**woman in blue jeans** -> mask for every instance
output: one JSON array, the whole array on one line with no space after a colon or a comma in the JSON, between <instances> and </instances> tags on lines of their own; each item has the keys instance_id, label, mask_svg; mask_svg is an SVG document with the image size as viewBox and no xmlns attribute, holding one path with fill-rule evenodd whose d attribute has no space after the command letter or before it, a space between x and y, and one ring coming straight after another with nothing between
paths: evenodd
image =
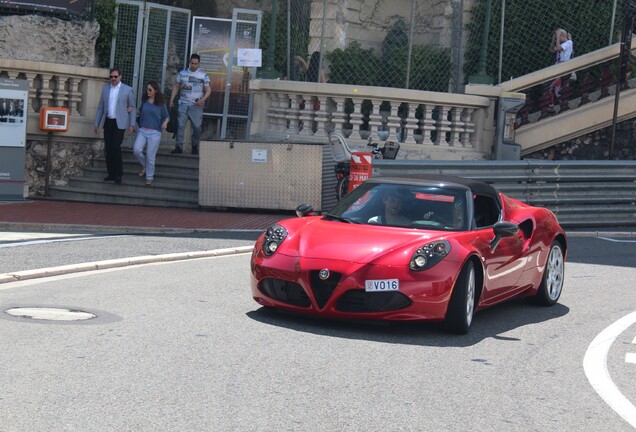
<instances>
[{"instance_id":1,"label":"woman in blue jeans","mask_svg":"<svg viewBox=\"0 0 636 432\"><path fill-rule=\"evenodd\" d=\"M153 185L155 169L155 160L161 139L162 133L166 128L170 117L168 112L165 98L161 92L158 84L154 81L149 81L143 98L143 102L139 110L138 122L139 128L137 136L134 143L133 152L142 167L139 176L145 176L146 180L145 184L149 186ZM146 152L144 156L143 150L146 145Z\"/></svg>"}]
</instances>

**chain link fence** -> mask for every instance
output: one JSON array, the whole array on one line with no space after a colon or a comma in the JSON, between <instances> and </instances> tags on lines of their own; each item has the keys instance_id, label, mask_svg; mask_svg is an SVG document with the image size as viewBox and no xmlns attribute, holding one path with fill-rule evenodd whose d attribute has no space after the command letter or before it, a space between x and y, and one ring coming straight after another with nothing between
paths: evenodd
<instances>
[{"instance_id":1,"label":"chain link fence","mask_svg":"<svg viewBox=\"0 0 636 432\"><path fill-rule=\"evenodd\" d=\"M569 0L556 3L552 0L514 1L503 1L493 0L491 4L490 23L487 41L485 72L497 83L524 75L551 65L555 63L555 54L550 51L554 31L560 28L566 30L571 36L574 46L574 56L579 56L618 42L620 38L619 33L623 17L621 10L625 1ZM480 56L484 45L483 24L486 20L488 0L479 0L471 11L471 21L466 25L467 38L464 70L467 76L485 71L479 64Z\"/></svg>"},{"instance_id":2,"label":"chain link fence","mask_svg":"<svg viewBox=\"0 0 636 432\"><path fill-rule=\"evenodd\" d=\"M205 118L201 139L224 137L243 138L249 118L248 82L255 77L271 78L276 76L287 80L462 93L465 85L476 77L486 77L495 84L545 68L555 63L555 55L549 50L555 28L564 28L573 36L575 57L618 42L623 17L622 6L630 0L561 0L555 8L554 0L413 0L409 1L369 0L357 2L344 2L336 0L279 0L276 11L265 11L261 20L260 47L263 51L263 67L258 71L247 68L230 68L231 97L223 100L226 123L222 124L217 116ZM118 0L117 32L113 63L121 67L125 79L134 77L140 85L151 79L161 82L168 95L175 73L186 64L186 47L174 45L174 41L183 42L188 34L189 16L167 15L166 7L144 2L150 9L145 34L140 31L139 2ZM545 89L537 87L526 91L534 105L527 109L537 112ZM610 64L586 72L598 81L609 82ZM241 18L236 29L239 35L249 34L252 39L250 19ZM576 82L569 95L581 93ZM353 109L349 100L344 108L348 113ZM366 105L363 114L371 109Z\"/></svg>"},{"instance_id":3,"label":"chain link fence","mask_svg":"<svg viewBox=\"0 0 636 432\"><path fill-rule=\"evenodd\" d=\"M487 75L495 84L552 65L555 59L549 49L555 28L564 28L573 36L575 55L582 55L618 41L622 18L621 8L627 0L563 0L556 3L552 0L450 0L445 2L419 1L392 2L381 0L362 2L342 2L334 0L281 0L276 22L276 47L272 63L282 79L317 82L323 77L328 83L363 85L461 93L465 84L475 75ZM269 54L271 16L265 14L261 43L265 60Z\"/></svg>"}]
</instances>

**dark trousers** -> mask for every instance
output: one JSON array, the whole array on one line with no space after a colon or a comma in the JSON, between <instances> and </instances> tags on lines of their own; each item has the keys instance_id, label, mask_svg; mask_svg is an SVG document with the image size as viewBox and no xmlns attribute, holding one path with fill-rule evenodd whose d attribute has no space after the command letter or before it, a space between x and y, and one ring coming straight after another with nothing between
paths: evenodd
<instances>
[{"instance_id":1,"label":"dark trousers","mask_svg":"<svg viewBox=\"0 0 636 432\"><path fill-rule=\"evenodd\" d=\"M116 120L106 118L104 125L105 157L106 161L108 176L115 178L123 176L123 167L121 147L123 140L125 129L118 129Z\"/></svg>"}]
</instances>

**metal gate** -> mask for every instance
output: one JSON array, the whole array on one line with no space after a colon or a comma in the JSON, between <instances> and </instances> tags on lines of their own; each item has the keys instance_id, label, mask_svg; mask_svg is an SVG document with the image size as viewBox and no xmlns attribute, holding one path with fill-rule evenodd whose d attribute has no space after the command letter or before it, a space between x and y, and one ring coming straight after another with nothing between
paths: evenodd
<instances>
[{"instance_id":1,"label":"metal gate","mask_svg":"<svg viewBox=\"0 0 636 432\"><path fill-rule=\"evenodd\" d=\"M255 76L256 68L247 68L229 67L226 79L226 88L224 100L222 129L220 135L222 139L229 138L244 139L248 137L252 111L252 95L249 91L249 81ZM260 41L261 12L257 11L241 9L234 9L232 23L228 62L232 65L237 65L237 53L239 48L259 48ZM232 86L232 82L239 82L238 86ZM240 77L233 76L240 71Z\"/></svg>"},{"instance_id":2,"label":"metal gate","mask_svg":"<svg viewBox=\"0 0 636 432\"><path fill-rule=\"evenodd\" d=\"M190 26L190 10L131 0L117 0L117 14L115 26L116 31L112 43L110 65L118 67L122 74L122 81L133 87L139 105L147 81L153 80L159 83L165 95L169 98L173 79L177 72L187 66L188 34Z\"/></svg>"},{"instance_id":3,"label":"metal gate","mask_svg":"<svg viewBox=\"0 0 636 432\"><path fill-rule=\"evenodd\" d=\"M249 82L256 72L256 66L246 66L245 55L240 60L238 54L241 49L253 50L259 48L262 11L234 8L232 20L227 19L195 16L192 23L191 42L191 51L201 56L200 68L210 76L211 95L205 106L202 139L223 139L228 138L242 140L247 138L251 116L251 106L252 98L249 89Z\"/></svg>"}]
</instances>

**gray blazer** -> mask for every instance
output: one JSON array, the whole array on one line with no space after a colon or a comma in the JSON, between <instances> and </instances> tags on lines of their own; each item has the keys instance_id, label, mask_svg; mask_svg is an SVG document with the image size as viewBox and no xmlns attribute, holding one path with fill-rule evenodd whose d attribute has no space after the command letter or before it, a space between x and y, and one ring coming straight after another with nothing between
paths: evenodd
<instances>
[{"instance_id":1,"label":"gray blazer","mask_svg":"<svg viewBox=\"0 0 636 432\"><path fill-rule=\"evenodd\" d=\"M131 86L121 83L118 95L118 99L116 105L116 120L118 129L126 129L135 123L136 110L135 107L135 100ZM97 129L108 113L108 107L111 84L106 84L102 90L96 113L96 117L94 125ZM133 107L129 113L128 111L128 106Z\"/></svg>"}]
</instances>

